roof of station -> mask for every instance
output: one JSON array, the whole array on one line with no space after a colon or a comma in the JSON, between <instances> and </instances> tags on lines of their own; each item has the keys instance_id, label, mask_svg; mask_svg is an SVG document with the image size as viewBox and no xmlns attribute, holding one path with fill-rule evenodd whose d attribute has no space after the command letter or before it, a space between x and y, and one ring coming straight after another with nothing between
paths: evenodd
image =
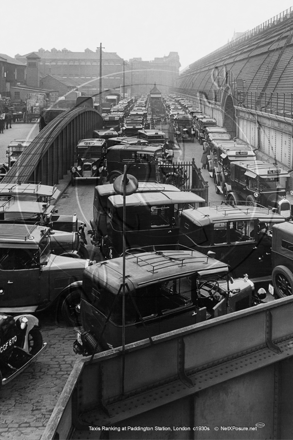
<instances>
[{"instance_id":1,"label":"roof of station","mask_svg":"<svg viewBox=\"0 0 293 440\"><path fill-rule=\"evenodd\" d=\"M244 33L227 44L202 58L192 64L180 74L176 91L193 95L200 91L210 100L214 100L218 90L226 86L230 87L234 92L235 105L244 105L249 106L249 99L260 110L269 108L278 105L278 100L271 97L278 94L279 104L284 95L292 94L293 54L293 36L292 32L293 18L293 6L257 27ZM291 114L291 105L288 101L287 112Z\"/></svg>"}]
</instances>

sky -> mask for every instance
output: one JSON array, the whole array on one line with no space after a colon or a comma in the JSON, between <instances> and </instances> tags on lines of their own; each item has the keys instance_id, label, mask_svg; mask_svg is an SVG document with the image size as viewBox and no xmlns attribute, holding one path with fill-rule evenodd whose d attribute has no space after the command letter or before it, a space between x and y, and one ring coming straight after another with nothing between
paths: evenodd
<instances>
[{"instance_id":1,"label":"sky","mask_svg":"<svg viewBox=\"0 0 293 440\"><path fill-rule=\"evenodd\" d=\"M231 39L234 33L250 30L286 10L293 6L293 0L143 0L51 0L45 3L38 0L15 0L1 3L1 34L0 53L13 57L17 54L23 55L41 49L50 50L54 48L61 50L65 48L71 51L83 51L88 48L94 51L102 44L104 52L114 52L125 60L138 57L146 61L166 56L171 52L178 52L182 69L197 60L224 45Z\"/></svg>"}]
</instances>

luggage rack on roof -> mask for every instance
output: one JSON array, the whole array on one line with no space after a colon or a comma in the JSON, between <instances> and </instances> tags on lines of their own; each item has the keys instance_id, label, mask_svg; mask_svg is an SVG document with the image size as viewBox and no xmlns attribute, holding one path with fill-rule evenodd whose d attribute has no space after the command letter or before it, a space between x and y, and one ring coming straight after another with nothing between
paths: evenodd
<instances>
[{"instance_id":1,"label":"luggage rack on roof","mask_svg":"<svg viewBox=\"0 0 293 440\"><path fill-rule=\"evenodd\" d=\"M256 205L248 205L246 201L242 202L241 201L236 204L230 204L226 201L222 201L219 205L219 203L214 204L210 204L207 206L214 208L218 211L224 212L225 215L228 215L229 212L234 212L237 210L248 214L252 212L256 212L257 209L265 209L269 215L270 211L271 212L273 213L274 211L268 207L265 206L257 203L254 204Z\"/></svg>"},{"instance_id":2,"label":"luggage rack on roof","mask_svg":"<svg viewBox=\"0 0 293 440\"><path fill-rule=\"evenodd\" d=\"M17 193L15 194L20 194L24 193L29 194L38 194L42 186L45 186L40 182L36 184L34 183L23 183L19 182L14 184L9 183L5 184L0 184L0 196L2 192L7 193L5 192L13 193L17 188ZM53 185L55 186L52 186L52 196L54 193L57 189L57 185Z\"/></svg>"},{"instance_id":3,"label":"luggage rack on roof","mask_svg":"<svg viewBox=\"0 0 293 440\"><path fill-rule=\"evenodd\" d=\"M165 269L169 267L183 267L186 262L191 259L197 259L197 260L207 264L211 254L205 255L203 254L199 256L197 251L188 247L180 245L181 251L185 250L185 253L182 257L178 256L178 250L161 250L163 251L156 250L153 252L147 252L148 256L144 253L140 254L128 254L130 260L131 256L139 267L150 267L151 269L146 269L148 272L155 273L161 270ZM145 258L142 256L145 255Z\"/></svg>"}]
</instances>

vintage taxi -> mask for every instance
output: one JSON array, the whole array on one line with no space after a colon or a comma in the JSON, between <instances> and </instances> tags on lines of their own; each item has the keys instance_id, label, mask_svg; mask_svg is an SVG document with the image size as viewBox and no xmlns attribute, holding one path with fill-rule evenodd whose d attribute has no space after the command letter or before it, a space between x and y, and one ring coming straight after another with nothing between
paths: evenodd
<instances>
[{"instance_id":1,"label":"vintage taxi","mask_svg":"<svg viewBox=\"0 0 293 440\"><path fill-rule=\"evenodd\" d=\"M102 230L102 224L100 224L101 231L100 244L100 249L105 258L112 258L121 255L123 250L123 222L125 232L125 247L130 250L137 249L143 250L162 247L174 248L177 244L179 239L179 216L182 209L189 207L195 207L204 202L204 199L196 194L186 191L155 191L149 192L145 191L127 196L125 202L125 223L123 215L123 196L119 195L113 195L108 197L107 204L107 220Z\"/></svg>"},{"instance_id":2,"label":"vintage taxi","mask_svg":"<svg viewBox=\"0 0 293 440\"><path fill-rule=\"evenodd\" d=\"M84 269L90 264L89 260L73 258L52 254L50 246L50 229L42 226L23 224L0 224L0 313L32 313L46 309L55 304L58 312L68 322L76 322L76 308L79 304L83 273Z\"/></svg>"},{"instance_id":3,"label":"vintage taxi","mask_svg":"<svg viewBox=\"0 0 293 440\"><path fill-rule=\"evenodd\" d=\"M112 183L110 184L97 185L94 190L93 209L93 220L90 221L92 229L87 232L91 235L92 243L96 245L99 243L107 228L108 207L107 205L109 197L116 194L114 189L114 185ZM176 192L181 191L173 185L165 184L154 182L138 182L138 187L136 193L165 191L170 192Z\"/></svg>"},{"instance_id":4,"label":"vintage taxi","mask_svg":"<svg viewBox=\"0 0 293 440\"><path fill-rule=\"evenodd\" d=\"M181 212L180 221L180 229L179 240L180 244L193 248L201 252L206 254L210 251L215 252L215 257L230 265L232 275L237 277L247 273L254 282L269 281L271 277L272 267L271 259L272 231L273 225L285 222L285 217L267 208L255 206L245 205L230 206L229 204L222 204L217 206L200 207L197 209L186 209Z\"/></svg>"},{"instance_id":5,"label":"vintage taxi","mask_svg":"<svg viewBox=\"0 0 293 440\"><path fill-rule=\"evenodd\" d=\"M0 223L21 223L41 225L51 228L50 238L51 242L51 252L58 254L76 256L84 258L88 258L88 252L85 246L86 242L84 231L85 225L77 219L76 215L59 215L54 206L49 203L37 202L33 197L38 196L26 193L26 197L22 191L22 196L27 198L18 197L18 195L9 197L8 199L3 196L0 202Z\"/></svg>"},{"instance_id":6,"label":"vintage taxi","mask_svg":"<svg viewBox=\"0 0 293 440\"><path fill-rule=\"evenodd\" d=\"M107 172L108 180L111 184L119 175L123 174L125 163L127 166L127 173L134 175L139 181L157 181L159 176L156 164L162 156L164 150L162 145L132 145L123 144L114 146L108 148L107 153Z\"/></svg>"},{"instance_id":7,"label":"vintage taxi","mask_svg":"<svg viewBox=\"0 0 293 440\"><path fill-rule=\"evenodd\" d=\"M94 138L80 140L76 148L76 161L74 165L70 168L71 174L71 182L73 186L79 182L77 181L88 181L97 182L101 175L102 171L104 167L104 162L107 148L106 147L106 140L101 138L94 139Z\"/></svg>"},{"instance_id":8,"label":"vintage taxi","mask_svg":"<svg viewBox=\"0 0 293 440\"><path fill-rule=\"evenodd\" d=\"M160 252L148 252L140 254L127 255L125 259L125 308L123 304L123 257L95 264L85 270L83 282L83 291L81 303L81 319L82 327L74 344L75 352L82 354L88 354L113 347L121 346L124 331L126 344L184 327L237 310L243 309L251 306L253 301L252 297L253 283L246 278L230 281L227 277L229 269L225 263L196 251L184 250L164 250Z\"/></svg>"},{"instance_id":9,"label":"vintage taxi","mask_svg":"<svg viewBox=\"0 0 293 440\"><path fill-rule=\"evenodd\" d=\"M242 201L253 205L258 204L274 209L288 219L291 217L291 206L289 200L286 199L286 182L290 175L287 171L275 164L269 163L266 161L257 160L253 161L239 161L231 162L230 167L230 172L227 180L225 197L229 203L236 204Z\"/></svg>"},{"instance_id":10,"label":"vintage taxi","mask_svg":"<svg viewBox=\"0 0 293 440\"><path fill-rule=\"evenodd\" d=\"M18 159L24 150L29 146L32 141L33 140L25 139L16 139L12 141L8 145L7 149L6 154L8 162L8 167L11 168Z\"/></svg>"}]
</instances>

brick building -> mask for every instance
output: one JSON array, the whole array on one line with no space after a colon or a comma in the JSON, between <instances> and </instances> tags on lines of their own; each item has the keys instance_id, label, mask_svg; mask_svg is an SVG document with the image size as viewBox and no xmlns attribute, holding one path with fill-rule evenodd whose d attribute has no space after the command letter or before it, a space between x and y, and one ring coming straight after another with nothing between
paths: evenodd
<instances>
[{"instance_id":1,"label":"brick building","mask_svg":"<svg viewBox=\"0 0 293 440\"><path fill-rule=\"evenodd\" d=\"M24 63L21 61L11 57L5 54L0 54L0 93L1 97L10 97L11 91L11 87L15 86L19 84L26 84L26 62Z\"/></svg>"},{"instance_id":2,"label":"brick building","mask_svg":"<svg viewBox=\"0 0 293 440\"><path fill-rule=\"evenodd\" d=\"M67 95L72 99L72 92L76 92L84 95L97 96L97 101L100 91L100 49L98 48L95 52L87 48L84 52L72 52L66 49L59 50L55 49L48 50L40 49L36 52L24 56L16 55L16 59L23 63L28 63L28 68L31 63L35 61L38 67L39 73L39 84L44 88L59 90L60 96ZM163 93L168 93L170 87L174 87L176 81L179 75L179 69L180 65L178 53L172 52L167 56L160 58L156 58L152 61L145 61L135 58L128 62L124 60L114 52L106 52L102 51L102 88L104 97L109 90L119 92L124 95L129 96L148 94L150 88L154 83L158 84ZM35 57L34 61L31 57Z\"/></svg>"}]
</instances>

